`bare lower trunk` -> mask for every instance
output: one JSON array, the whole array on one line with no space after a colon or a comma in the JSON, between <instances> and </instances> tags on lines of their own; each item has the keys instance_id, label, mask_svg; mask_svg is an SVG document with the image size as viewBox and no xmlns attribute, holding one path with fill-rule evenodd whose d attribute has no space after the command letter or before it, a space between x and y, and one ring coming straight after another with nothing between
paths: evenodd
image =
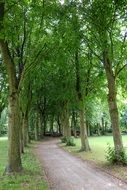
<instances>
[{"instance_id":1,"label":"bare lower trunk","mask_svg":"<svg viewBox=\"0 0 127 190\"><path fill-rule=\"evenodd\" d=\"M10 105L9 114L9 120L8 124L9 132L9 138L8 157L8 164L7 169L6 167L7 172L17 172L21 171L22 167L21 163L20 150L20 122L19 118L20 116L19 111L18 92L18 84L16 74L16 70L13 58L11 56L9 49L8 44L4 38L4 27L3 23L4 15L4 1L0 2L0 46L2 54L2 58L3 58L7 73L8 77L9 91L9 107Z\"/></svg>"},{"instance_id":2,"label":"bare lower trunk","mask_svg":"<svg viewBox=\"0 0 127 190\"><path fill-rule=\"evenodd\" d=\"M20 148L20 125L19 114L18 97L17 93L14 93L14 94L10 96L9 101L9 139L8 156L8 161L7 172L17 172L21 171L22 167L21 165Z\"/></svg>"},{"instance_id":3,"label":"bare lower trunk","mask_svg":"<svg viewBox=\"0 0 127 190\"><path fill-rule=\"evenodd\" d=\"M107 122L105 122L104 129L105 127L105 132L107 132Z\"/></svg>"},{"instance_id":4,"label":"bare lower trunk","mask_svg":"<svg viewBox=\"0 0 127 190\"><path fill-rule=\"evenodd\" d=\"M21 131L20 138L20 151L22 155L24 153L24 149L23 136L22 132Z\"/></svg>"},{"instance_id":5,"label":"bare lower trunk","mask_svg":"<svg viewBox=\"0 0 127 190\"><path fill-rule=\"evenodd\" d=\"M20 152L21 154L24 153L24 149L23 136L22 128L20 128ZM23 120L21 116L21 120L22 122L20 124L22 127L23 125Z\"/></svg>"},{"instance_id":6,"label":"bare lower trunk","mask_svg":"<svg viewBox=\"0 0 127 190\"><path fill-rule=\"evenodd\" d=\"M71 135L71 130L69 122L69 116L67 104L65 103L62 109L61 124L62 124L63 132L63 136L66 137L70 137Z\"/></svg>"},{"instance_id":7,"label":"bare lower trunk","mask_svg":"<svg viewBox=\"0 0 127 190\"><path fill-rule=\"evenodd\" d=\"M77 123L77 117L76 119L77 115L73 109L72 113L71 124L71 128L73 131L74 138L75 137L77 137L76 131L77 125L76 127Z\"/></svg>"},{"instance_id":8,"label":"bare lower trunk","mask_svg":"<svg viewBox=\"0 0 127 190\"><path fill-rule=\"evenodd\" d=\"M85 120L85 116L83 101L83 96L81 86L80 71L79 59L78 50L75 54L75 59L76 75L76 88L77 98L77 102L79 109L80 125L80 129L81 145L81 151L90 151L90 148L87 135L87 130Z\"/></svg>"},{"instance_id":9,"label":"bare lower trunk","mask_svg":"<svg viewBox=\"0 0 127 190\"><path fill-rule=\"evenodd\" d=\"M88 121L87 122L87 135L89 138L90 134L90 125Z\"/></svg>"},{"instance_id":10,"label":"bare lower trunk","mask_svg":"<svg viewBox=\"0 0 127 190\"><path fill-rule=\"evenodd\" d=\"M23 132L23 142L25 148L29 142L28 128L28 117L26 116L24 116L23 121L23 130L22 128Z\"/></svg>"},{"instance_id":11,"label":"bare lower trunk","mask_svg":"<svg viewBox=\"0 0 127 190\"><path fill-rule=\"evenodd\" d=\"M90 148L87 135L87 129L85 119L84 111L82 110L79 111L80 123L80 130L81 144L81 151L90 151Z\"/></svg>"},{"instance_id":12,"label":"bare lower trunk","mask_svg":"<svg viewBox=\"0 0 127 190\"><path fill-rule=\"evenodd\" d=\"M119 123L119 117L116 98L117 93L116 89L115 78L113 72L111 63L108 56L108 51L105 51L103 54L104 62L104 66L106 73L107 80L108 84L108 91L109 89L108 99L109 111L111 120L113 135L114 144L116 152L116 156L120 155L119 154L123 149L122 137L121 135Z\"/></svg>"},{"instance_id":13,"label":"bare lower trunk","mask_svg":"<svg viewBox=\"0 0 127 190\"><path fill-rule=\"evenodd\" d=\"M36 120L34 132L35 136L35 140L38 141L39 139L39 131L38 118Z\"/></svg>"},{"instance_id":14,"label":"bare lower trunk","mask_svg":"<svg viewBox=\"0 0 127 190\"><path fill-rule=\"evenodd\" d=\"M58 131L61 136L62 133L61 130L62 132L61 127L60 116L58 115L57 119Z\"/></svg>"},{"instance_id":15,"label":"bare lower trunk","mask_svg":"<svg viewBox=\"0 0 127 190\"><path fill-rule=\"evenodd\" d=\"M104 119L103 116L101 120L102 124L102 135L104 135L106 131L105 132L104 120Z\"/></svg>"},{"instance_id":16,"label":"bare lower trunk","mask_svg":"<svg viewBox=\"0 0 127 190\"><path fill-rule=\"evenodd\" d=\"M39 122L40 128L39 126L40 130L40 134L42 139L44 138L44 127L43 120L43 116L40 112L39 117L40 115Z\"/></svg>"},{"instance_id":17,"label":"bare lower trunk","mask_svg":"<svg viewBox=\"0 0 127 190\"><path fill-rule=\"evenodd\" d=\"M108 100L109 108L110 115L112 127L113 134L114 144L116 152L116 153L120 154L118 153L121 152L123 149L122 137L121 135L119 123L119 118L117 105L116 100L116 96L113 97L112 94L109 94Z\"/></svg>"},{"instance_id":18,"label":"bare lower trunk","mask_svg":"<svg viewBox=\"0 0 127 190\"><path fill-rule=\"evenodd\" d=\"M52 115L50 119L50 133L53 137L54 129L54 116Z\"/></svg>"},{"instance_id":19,"label":"bare lower trunk","mask_svg":"<svg viewBox=\"0 0 127 190\"><path fill-rule=\"evenodd\" d=\"M97 135L100 136L101 134L100 130L101 128L100 123L97 123Z\"/></svg>"},{"instance_id":20,"label":"bare lower trunk","mask_svg":"<svg viewBox=\"0 0 127 190\"><path fill-rule=\"evenodd\" d=\"M45 120L43 121L44 125L43 128L44 126L43 132L44 130L44 136L46 134L47 124L47 118L45 113L43 119Z\"/></svg>"}]
</instances>

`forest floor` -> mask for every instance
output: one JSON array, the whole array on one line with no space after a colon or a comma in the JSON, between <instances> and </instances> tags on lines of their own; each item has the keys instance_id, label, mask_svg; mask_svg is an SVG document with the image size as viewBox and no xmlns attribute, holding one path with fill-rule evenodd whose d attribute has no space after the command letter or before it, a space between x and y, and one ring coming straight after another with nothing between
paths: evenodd
<instances>
[{"instance_id":1,"label":"forest floor","mask_svg":"<svg viewBox=\"0 0 127 190\"><path fill-rule=\"evenodd\" d=\"M50 139L40 143L35 147L35 152L37 156L42 164L45 171L46 176L49 183L50 188L53 190L123 190L127 189L127 184L109 174L105 172L95 165L81 159L60 148L58 144L58 140L54 139Z\"/></svg>"}]
</instances>

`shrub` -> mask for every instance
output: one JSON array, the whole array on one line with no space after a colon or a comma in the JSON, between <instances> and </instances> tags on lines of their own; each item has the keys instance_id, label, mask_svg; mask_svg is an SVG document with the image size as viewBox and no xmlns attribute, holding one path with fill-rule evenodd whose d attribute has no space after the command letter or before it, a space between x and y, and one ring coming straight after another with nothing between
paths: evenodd
<instances>
[{"instance_id":1,"label":"shrub","mask_svg":"<svg viewBox=\"0 0 127 190\"><path fill-rule=\"evenodd\" d=\"M61 137L61 141L62 143L66 143L67 141L67 137L63 136L65 137Z\"/></svg>"},{"instance_id":2,"label":"shrub","mask_svg":"<svg viewBox=\"0 0 127 190\"><path fill-rule=\"evenodd\" d=\"M107 153L106 156L107 161L112 164L118 164L127 165L127 153L126 155L124 148L119 154L119 155L116 153L115 148L111 147L110 146L109 144L106 152Z\"/></svg>"},{"instance_id":3,"label":"shrub","mask_svg":"<svg viewBox=\"0 0 127 190\"><path fill-rule=\"evenodd\" d=\"M74 141L74 137L68 137L66 143L67 146L75 146L76 145Z\"/></svg>"}]
</instances>

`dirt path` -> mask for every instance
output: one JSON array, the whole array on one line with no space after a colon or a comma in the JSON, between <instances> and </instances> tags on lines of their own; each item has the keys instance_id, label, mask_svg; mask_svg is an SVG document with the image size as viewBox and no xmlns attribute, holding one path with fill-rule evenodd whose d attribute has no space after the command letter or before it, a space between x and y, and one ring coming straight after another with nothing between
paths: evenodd
<instances>
[{"instance_id":1,"label":"dirt path","mask_svg":"<svg viewBox=\"0 0 127 190\"><path fill-rule=\"evenodd\" d=\"M54 140L50 140L39 144L36 149L36 152L39 158L42 163L46 173L46 175L50 184L52 190L123 190L127 189L127 185L123 183L119 180L103 172L98 169L94 168L82 160L71 155L58 147L57 142L59 141Z\"/></svg>"}]
</instances>

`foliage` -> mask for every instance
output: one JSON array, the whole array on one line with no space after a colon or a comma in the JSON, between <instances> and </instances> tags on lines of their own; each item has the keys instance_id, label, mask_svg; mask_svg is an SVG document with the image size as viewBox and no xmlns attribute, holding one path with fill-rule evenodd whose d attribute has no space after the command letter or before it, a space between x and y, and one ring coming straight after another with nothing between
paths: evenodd
<instances>
[{"instance_id":1,"label":"foliage","mask_svg":"<svg viewBox=\"0 0 127 190\"><path fill-rule=\"evenodd\" d=\"M126 103L121 104L121 99L124 103L127 96L127 86L126 79L127 73L126 60L127 56L126 13L126 0L122 1L102 0L82 1L73 1L67 0L62 3L58 0L42 1L37 0L33 1L25 1L17 2L6 0L6 12L4 22L5 35L11 57L15 66L15 76L17 80L17 86L19 97L21 116L27 116L29 121L29 131L33 139L36 126L41 117L41 130L43 131L46 122L49 123L51 116L55 118L60 117L63 107L61 106L64 101L68 102L69 115L71 119L72 110L78 113L77 97L76 92L76 73L75 56L78 52L79 66L79 71L81 90L86 118L86 122L90 127L91 133L97 133L98 128L102 134L103 130L111 130L111 122L109 116L106 100L108 92L107 85L106 76L104 72L103 61L103 51L106 47L109 51L109 56L116 83L116 90L119 95L117 101L119 105L121 126L122 130L126 130L127 120L127 108ZM0 53L0 115L2 112L0 131L4 129L5 123L2 111L7 105L7 96L9 96L7 79L8 77L4 67L4 62L1 57L1 51ZM74 139L63 137L61 141L70 145L74 145ZM79 115L76 116L77 123L75 129L79 128ZM62 125L60 120L59 125ZM45 129L48 130L49 126Z\"/></svg>"},{"instance_id":2,"label":"foliage","mask_svg":"<svg viewBox=\"0 0 127 190\"><path fill-rule=\"evenodd\" d=\"M0 119L0 136L2 136L6 134L7 134L7 120L8 116L7 118L8 113L7 112L7 108L6 108L2 111Z\"/></svg>"},{"instance_id":3,"label":"foliage","mask_svg":"<svg viewBox=\"0 0 127 190\"><path fill-rule=\"evenodd\" d=\"M66 143L67 141L67 137L63 136L62 138L61 136L61 141L62 143Z\"/></svg>"},{"instance_id":4,"label":"foliage","mask_svg":"<svg viewBox=\"0 0 127 190\"><path fill-rule=\"evenodd\" d=\"M71 137L67 137L66 142L66 146L75 146L76 145L74 141L75 139L72 135Z\"/></svg>"},{"instance_id":5,"label":"foliage","mask_svg":"<svg viewBox=\"0 0 127 190\"><path fill-rule=\"evenodd\" d=\"M62 143L66 143L66 146L75 146L76 145L74 141L75 139L73 136L69 137L64 137L66 136L62 137L61 136L61 141Z\"/></svg>"},{"instance_id":6,"label":"foliage","mask_svg":"<svg viewBox=\"0 0 127 190\"><path fill-rule=\"evenodd\" d=\"M127 165L127 154L123 148L122 152L121 150L119 154L117 154L113 146L112 148L108 143L108 147L106 153L107 153L106 156L107 161L112 164L118 164Z\"/></svg>"}]
</instances>

